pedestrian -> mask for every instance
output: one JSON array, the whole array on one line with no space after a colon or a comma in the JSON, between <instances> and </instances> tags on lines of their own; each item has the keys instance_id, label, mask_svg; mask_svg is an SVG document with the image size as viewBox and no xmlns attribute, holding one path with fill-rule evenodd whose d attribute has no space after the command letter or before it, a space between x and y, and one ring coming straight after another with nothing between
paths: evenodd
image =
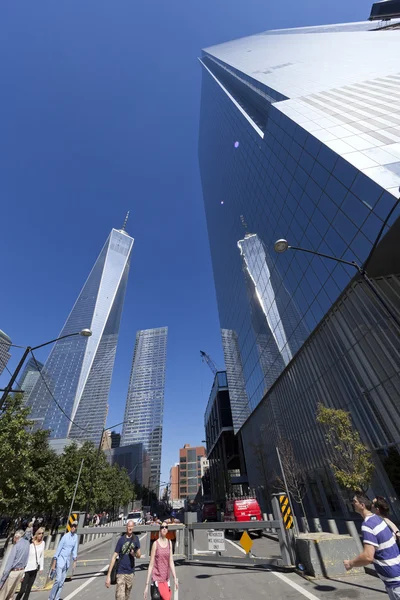
<instances>
[{"instance_id":1,"label":"pedestrian","mask_svg":"<svg viewBox=\"0 0 400 600\"><path fill-rule=\"evenodd\" d=\"M171 542L172 546L172 551L174 555L175 553L176 539L176 530L168 530L167 537ZM169 525L180 524L180 521L175 517L175 513L173 511L165 522Z\"/></svg>"},{"instance_id":2,"label":"pedestrian","mask_svg":"<svg viewBox=\"0 0 400 600\"><path fill-rule=\"evenodd\" d=\"M14 596L15 591L24 576L24 570L27 564L29 555L29 541L24 538L24 530L17 530L13 537L13 545L2 575L0 582L0 600L11 600Z\"/></svg>"},{"instance_id":3,"label":"pedestrian","mask_svg":"<svg viewBox=\"0 0 400 600\"><path fill-rule=\"evenodd\" d=\"M394 537L398 545L400 544L400 532L397 526L389 519L390 507L386 499L382 496L377 496L373 501L373 510L375 514L381 517L392 531Z\"/></svg>"},{"instance_id":4,"label":"pedestrian","mask_svg":"<svg viewBox=\"0 0 400 600\"><path fill-rule=\"evenodd\" d=\"M373 563L377 574L382 580L385 585L388 595L391 600L400 600L400 553L391 529L388 526L378 515L374 515L371 511L373 504L366 496L356 494L353 499L353 506L355 511L363 517L362 529L363 539L363 552L354 559L344 561L345 570L350 571L353 567L364 566Z\"/></svg>"},{"instance_id":5,"label":"pedestrian","mask_svg":"<svg viewBox=\"0 0 400 600\"><path fill-rule=\"evenodd\" d=\"M71 556L73 560L73 568L75 568L77 559L78 543L77 529L78 523L76 521L72 522L70 532L64 534L59 543L55 554L53 558L51 569L56 575L54 584L50 593L49 600L59 600L60 596L70 564Z\"/></svg>"},{"instance_id":6,"label":"pedestrian","mask_svg":"<svg viewBox=\"0 0 400 600\"><path fill-rule=\"evenodd\" d=\"M27 564L25 568L24 575L20 590L15 600L27 600L29 596L38 571L42 572L44 567L44 553L45 545L43 539L45 531L44 527L40 527L36 532L32 539L29 549L29 555Z\"/></svg>"},{"instance_id":7,"label":"pedestrian","mask_svg":"<svg viewBox=\"0 0 400 600\"><path fill-rule=\"evenodd\" d=\"M162 600L171 600L170 575L171 571L174 578L176 591L178 588L178 580L176 576L171 540L167 539L168 529L168 524L164 521L160 526L160 537L153 545L144 593L144 600L147 600L148 588L151 580L151 585L157 587ZM151 598L154 595L150 594Z\"/></svg>"},{"instance_id":8,"label":"pedestrian","mask_svg":"<svg viewBox=\"0 0 400 600\"><path fill-rule=\"evenodd\" d=\"M60 517L55 516L51 525L51 531L50 535L53 535L58 533L58 529L60 526Z\"/></svg>"},{"instance_id":9,"label":"pedestrian","mask_svg":"<svg viewBox=\"0 0 400 600\"><path fill-rule=\"evenodd\" d=\"M140 543L139 539L134 533L134 521L128 520L126 527L126 533L119 538L108 571L105 584L108 589L111 584L111 573L113 569L115 561L118 560L116 580L116 592L115 596L116 600L129 600L130 595L134 580L135 564L135 558L141 558L140 547Z\"/></svg>"}]
</instances>

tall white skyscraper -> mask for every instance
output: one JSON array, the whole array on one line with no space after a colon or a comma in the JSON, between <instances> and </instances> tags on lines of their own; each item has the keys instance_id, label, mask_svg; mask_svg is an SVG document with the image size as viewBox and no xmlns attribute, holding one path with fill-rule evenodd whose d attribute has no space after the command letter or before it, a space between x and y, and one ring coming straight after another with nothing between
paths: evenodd
<instances>
[{"instance_id":1,"label":"tall white skyscraper","mask_svg":"<svg viewBox=\"0 0 400 600\"><path fill-rule=\"evenodd\" d=\"M31 417L37 421L38 425L50 430L53 438L71 438L99 442L106 418L107 404L115 357L121 317L129 271L131 253L134 241L127 233L124 228L120 230L112 230L61 332L60 337L89 327L93 335L87 339L77 336L58 341L54 346L42 371L42 375L32 391L28 403L31 407Z\"/></svg>"},{"instance_id":2,"label":"tall white skyscraper","mask_svg":"<svg viewBox=\"0 0 400 600\"><path fill-rule=\"evenodd\" d=\"M7 364L11 356L9 352L9 349L12 343L10 338L0 329L0 375L1 375Z\"/></svg>"},{"instance_id":3,"label":"tall white skyscraper","mask_svg":"<svg viewBox=\"0 0 400 600\"><path fill-rule=\"evenodd\" d=\"M142 483L158 493L160 482L164 395L165 380L167 339L168 328L163 327L154 329L142 330L137 332L125 412L121 441L121 446L137 443L142 443L150 459L150 481Z\"/></svg>"}]
</instances>

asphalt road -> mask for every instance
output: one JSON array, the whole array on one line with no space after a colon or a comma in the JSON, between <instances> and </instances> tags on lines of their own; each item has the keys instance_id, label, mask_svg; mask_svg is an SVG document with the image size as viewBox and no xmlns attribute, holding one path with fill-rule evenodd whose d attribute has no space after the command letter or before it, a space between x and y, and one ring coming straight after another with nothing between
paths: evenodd
<instances>
[{"instance_id":1,"label":"asphalt road","mask_svg":"<svg viewBox=\"0 0 400 600\"><path fill-rule=\"evenodd\" d=\"M387 598L383 585L378 579L367 575L350 577L345 579L308 581L294 573L284 573L263 568L253 569L238 568L220 565L192 564L177 564L177 573L180 584L179 592L173 600L244 600L262 598L277 600L300 600L304 598L310 600L378 600ZM85 552L83 547L78 556L78 565L73 579L64 585L62 600L114 600L115 588L105 588L105 575L110 556L111 544L107 543ZM136 571L135 583L130 600L142 600L147 572L147 567L139 566ZM258 556L274 548L276 554L276 543L266 538L254 540L252 552ZM200 552L205 549L205 532L199 531L195 540L195 548ZM47 600L50 591L32 592L31 600ZM245 556L237 546L227 543L233 556ZM142 537L142 546L145 546L145 536Z\"/></svg>"}]
</instances>

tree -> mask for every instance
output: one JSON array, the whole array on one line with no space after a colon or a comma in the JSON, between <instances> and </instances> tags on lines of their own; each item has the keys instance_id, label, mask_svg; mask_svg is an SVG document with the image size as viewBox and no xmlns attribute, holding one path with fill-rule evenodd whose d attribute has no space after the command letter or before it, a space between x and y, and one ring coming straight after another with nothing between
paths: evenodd
<instances>
[{"instance_id":1,"label":"tree","mask_svg":"<svg viewBox=\"0 0 400 600\"><path fill-rule=\"evenodd\" d=\"M297 459L295 455L291 441L281 438L278 442L278 448L287 485L288 491L296 503L300 505L304 517L306 517L303 501L307 491L307 471ZM277 476L276 481L281 488L285 489L285 484L283 478Z\"/></svg>"},{"instance_id":2,"label":"tree","mask_svg":"<svg viewBox=\"0 0 400 600\"><path fill-rule=\"evenodd\" d=\"M7 395L4 410L0 417L0 514L6 514L13 518L24 513L27 505L28 482L32 479L31 466L31 446L29 429L34 422L28 420L29 409L23 406L22 393L14 396Z\"/></svg>"},{"instance_id":3,"label":"tree","mask_svg":"<svg viewBox=\"0 0 400 600\"><path fill-rule=\"evenodd\" d=\"M350 492L357 492L366 493L370 484L374 470L374 465L371 452L363 443L358 432L353 429L350 413L342 409L327 408L319 402L317 409L317 422L324 426L326 430L326 439L329 450L329 462L335 477L339 485Z\"/></svg>"}]
</instances>

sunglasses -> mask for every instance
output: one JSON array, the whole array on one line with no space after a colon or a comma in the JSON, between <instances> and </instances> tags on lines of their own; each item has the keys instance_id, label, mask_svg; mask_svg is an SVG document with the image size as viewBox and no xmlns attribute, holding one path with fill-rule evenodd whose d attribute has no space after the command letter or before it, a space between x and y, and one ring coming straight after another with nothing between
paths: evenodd
<instances>
[{"instance_id":1,"label":"sunglasses","mask_svg":"<svg viewBox=\"0 0 400 600\"><path fill-rule=\"evenodd\" d=\"M168 526L167 525L165 526L160 526L160 530L163 529L167 529L168 531Z\"/></svg>"}]
</instances>

